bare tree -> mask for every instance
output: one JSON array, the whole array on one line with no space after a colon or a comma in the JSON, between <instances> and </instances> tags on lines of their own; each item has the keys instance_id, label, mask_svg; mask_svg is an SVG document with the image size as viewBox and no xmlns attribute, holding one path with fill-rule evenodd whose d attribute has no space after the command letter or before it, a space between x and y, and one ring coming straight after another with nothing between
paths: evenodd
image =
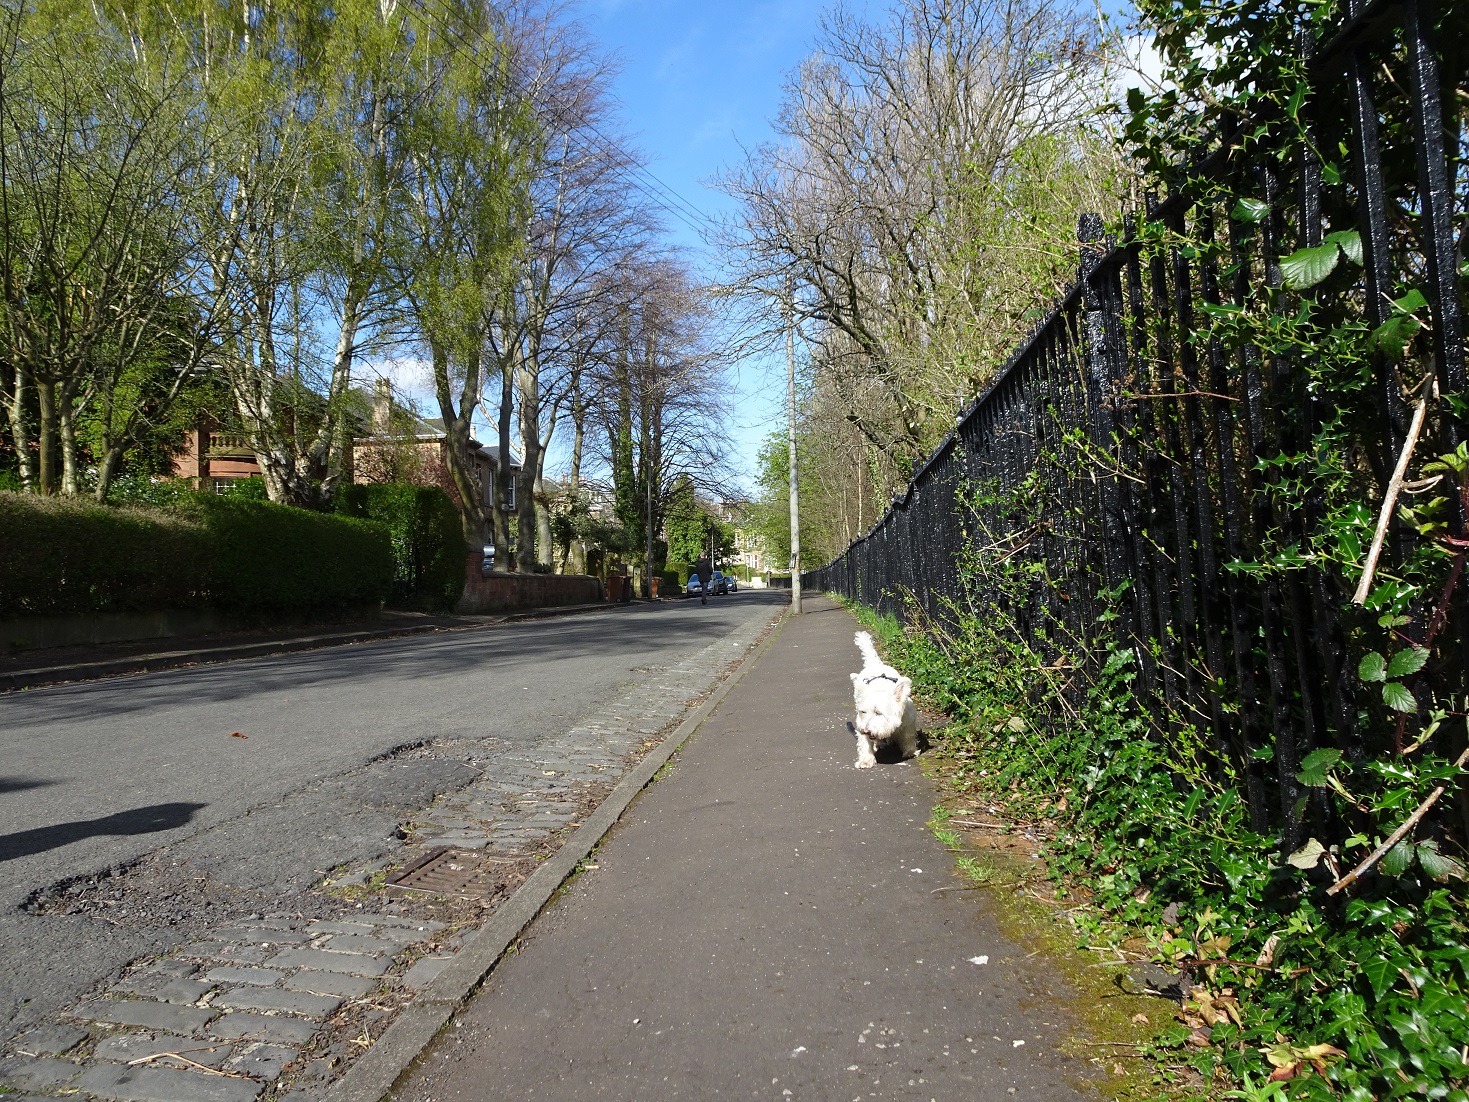
<instances>
[{"instance_id":1,"label":"bare tree","mask_svg":"<svg viewBox=\"0 0 1469 1102\"><path fill-rule=\"evenodd\" d=\"M790 78L776 128L781 140L755 150L721 184L742 206L722 237L736 261L730 287L775 302L788 275L797 283L797 309L814 344L818 369L834 375L834 393L847 396L845 416L875 448L910 461L922 455L947 425L947 414L985 380L998 350L1025 324L1025 311L1056 286L1062 253L1054 228L1107 186L1111 159L1086 161L1102 148L1086 134L1098 61L1097 33L1089 15L1067 0L901 0L880 25L840 6L823 21L816 52Z\"/></svg>"},{"instance_id":2,"label":"bare tree","mask_svg":"<svg viewBox=\"0 0 1469 1102\"><path fill-rule=\"evenodd\" d=\"M514 80L524 92L543 136L527 169L528 215L524 247L518 255L515 276L489 335L489 348L501 380L498 426L508 425L512 402L522 459L517 490L516 568L525 572L551 563L550 517L545 488L545 454L559 421L578 400L581 376L611 316L605 308L606 276L626 264L630 253L649 235L652 224L628 184L628 173L639 161L615 131L609 65L578 26L566 20L560 6L531 0L507 8L505 30Z\"/></svg>"}]
</instances>

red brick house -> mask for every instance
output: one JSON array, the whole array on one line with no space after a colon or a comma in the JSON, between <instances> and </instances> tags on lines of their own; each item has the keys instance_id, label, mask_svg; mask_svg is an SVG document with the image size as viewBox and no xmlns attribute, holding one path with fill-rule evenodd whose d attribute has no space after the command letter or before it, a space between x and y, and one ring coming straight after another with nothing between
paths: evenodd
<instances>
[{"instance_id":1,"label":"red brick house","mask_svg":"<svg viewBox=\"0 0 1469 1102\"><path fill-rule=\"evenodd\" d=\"M363 409L371 408L371 417L353 416L356 429L345 459L347 481L358 483L404 482L441 487L457 502L458 496L445 464L446 436L441 419L423 418L391 399L391 390L384 380L370 400L365 393L355 392ZM173 476L192 480L197 487L221 491L232 482L261 475L260 467L245 435L223 431L205 414L188 434L186 450L174 461ZM485 505L489 505L498 448L470 439L470 453L473 475ZM511 456L509 493L501 508L515 509L515 477L521 465Z\"/></svg>"}]
</instances>

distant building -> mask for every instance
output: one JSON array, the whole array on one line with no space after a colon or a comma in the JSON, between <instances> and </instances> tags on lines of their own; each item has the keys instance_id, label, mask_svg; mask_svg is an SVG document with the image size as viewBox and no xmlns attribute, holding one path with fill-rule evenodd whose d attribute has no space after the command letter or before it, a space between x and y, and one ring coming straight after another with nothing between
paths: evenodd
<instances>
[{"instance_id":1,"label":"distant building","mask_svg":"<svg viewBox=\"0 0 1469 1102\"><path fill-rule=\"evenodd\" d=\"M370 415L350 414L353 440L344 457L347 482L366 483L402 482L441 487L457 502L459 495L449 475L445 457L447 438L442 419L423 418L392 399L390 385L383 379L371 397L359 390L351 394L360 410L371 409ZM203 414L188 435L186 449L174 462L173 476L191 480L199 488L221 492L235 481L262 475L259 465L245 433L222 430L213 417ZM470 438L471 472L482 504L491 504L494 471L500 450ZM502 509L515 510L515 479L521 465L511 456L511 477Z\"/></svg>"},{"instance_id":2,"label":"distant building","mask_svg":"<svg viewBox=\"0 0 1469 1102\"><path fill-rule=\"evenodd\" d=\"M723 520L734 529L734 550L732 561L747 568L751 574L762 574L766 568L766 551L764 537L745 523L751 506L747 500L725 500L719 504L718 511Z\"/></svg>"},{"instance_id":3,"label":"distant building","mask_svg":"<svg viewBox=\"0 0 1469 1102\"><path fill-rule=\"evenodd\" d=\"M369 431L355 438L352 449L353 481L360 483L400 482L440 486L457 502L459 496L448 471L446 458L447 436L442 419L422 417L392 400L389 383L380 380L373 399ZM492 502L493 473L499 460L499 447L485 446L472 437L469 446L472 475L482 503L487 506ZM512 456L509 463L510 479L502 509L512 512L515 508L516 478L522 466Z\"/></svg>"}]
</instances>

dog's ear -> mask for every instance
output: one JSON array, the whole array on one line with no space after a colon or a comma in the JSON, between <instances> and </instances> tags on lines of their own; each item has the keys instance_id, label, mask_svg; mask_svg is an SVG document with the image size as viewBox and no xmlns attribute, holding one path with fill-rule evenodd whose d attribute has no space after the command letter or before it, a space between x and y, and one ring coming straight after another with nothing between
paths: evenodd
<instances>
[{"instance_id":1,"label":"dog's ear","mask_svg":"<svg viewBox=\"0 0 1469 1102\"><path fill-rule=\"evenodd\" d=\"M912 684L911 680L905 676L900 676L897 685L897 699L900 704L905 702L910 698Z\"/></svg>"}]
</instances>

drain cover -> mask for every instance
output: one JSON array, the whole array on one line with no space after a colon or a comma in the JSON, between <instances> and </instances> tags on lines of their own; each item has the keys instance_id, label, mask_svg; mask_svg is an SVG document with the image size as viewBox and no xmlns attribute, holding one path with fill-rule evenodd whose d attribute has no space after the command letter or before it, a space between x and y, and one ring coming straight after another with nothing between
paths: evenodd
<instances>
[{"instance_id":1,"label":"drain cover","mask_svg":"<svg viewBox=\"0 0 1469 1102\"><path fill-rule=\"evenodd\" d=\"M472 851L464 851L445 847L429 851L387 881L389 893L415 893L481 899L490 899L511 889L524 879L522 868L527 863L526 859L495 857Z\"/></svg>"}]
</instances>

